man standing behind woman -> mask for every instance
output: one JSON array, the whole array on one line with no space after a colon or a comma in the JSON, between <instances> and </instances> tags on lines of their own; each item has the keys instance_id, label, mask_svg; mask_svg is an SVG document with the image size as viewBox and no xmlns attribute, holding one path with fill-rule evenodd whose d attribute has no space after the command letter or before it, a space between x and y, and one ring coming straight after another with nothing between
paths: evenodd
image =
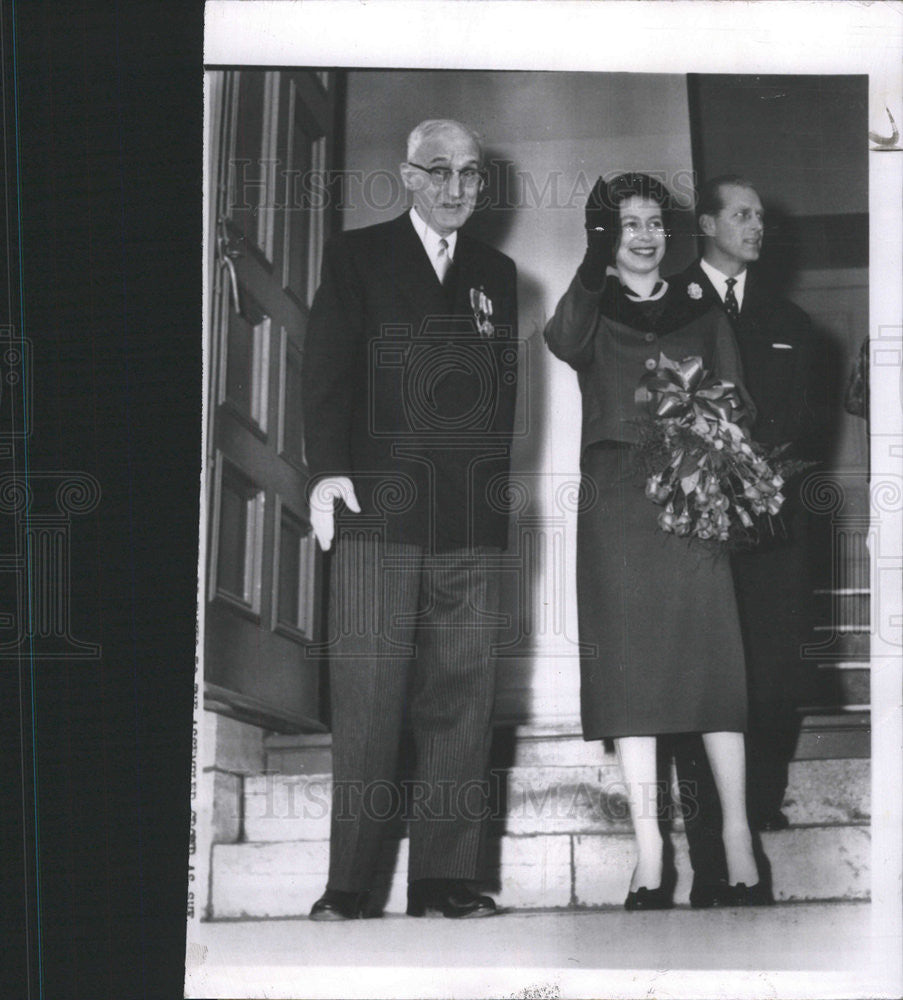
<instances>
[{"instance_id":1,"label":"man standing behind woman","mask_svg":"<svg viewBox=\"0 0 903 1000\"><path fill-rule=\"evenodd\" d=\"M710 179L700 190L696 209L703 255L670 282L681 291L695 286L704 302L724 312L736 336L749 390L758 404L753 438L767 447L793 445L792 458L818 461L826 459L830 386L817 366L825 353L807 315L768 286L753 267L760 257L765 233L765 215L761 199L751 182L738 175L723 175ZM757 549L734 553L731 560L746 653L749 701L747 800L752 826L758 830L780 830L790 825L781 809L800 724L797 707L808 679L800 648L811 637L812 617L811 547L809 518L796 481L790 485L782 512L782 532ZM692 801L686 801L686 831L695 878L690 904L699 908L722 904L725 885L724 859L720 852L720 812L712 778L697 734L675 739L673 747L681 788L692 791Z\"/></svg>"},{"instance_id":2,"label":"man standing behind woman","mask_svg":"<svg viewBox=\"0 0 903 1000\"><path fill-rule=\"evenodd\" d=\"M626 174L594 187L586 209L587 253L544 332L550 350L576 370L582 395L581 469L597 499L578 515L577 589L580 638L592 651L581 660L581 712L585 740L613 738L627 788L637 847L637 861L625 903L627 910L669 908L672 890L663 863L663 843L653 789L657 787L657 737L668 734L700 732L711 765L723 815L722 833L732 904L746 905L771 901L769 890L758 878L746 808L744 731L747 717L746 678L742 644L729 560L711 544L664 533L658 525L659 508L644 496L644 474L637 468L632 447L638 440L636 421L642 414L634 395L642 376L658 367L660 353L677 362L695 355L715 377L737 384L750 415L754 409L743 388L739 352L725 315L684 288L679 292L660 279L659 268L666 249L670 195L661 183L644 174Z\"/></svg>"}]
</instances>

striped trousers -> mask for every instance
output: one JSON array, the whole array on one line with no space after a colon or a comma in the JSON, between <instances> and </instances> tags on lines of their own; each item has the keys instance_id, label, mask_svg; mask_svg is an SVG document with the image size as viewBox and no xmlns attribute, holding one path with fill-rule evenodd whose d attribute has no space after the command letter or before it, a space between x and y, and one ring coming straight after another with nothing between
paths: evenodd
<instances>
[{"instance_id":1,"label":"striped trousers","mask_svg":"<svg viewBox=\"0 0 903 1000\"><path fill-rule=\"evenodd\" d=\"M402 726L410 726L415 756L404 809L409 831L409 881L425 878L477 879L488 805L486 782L496 673L490 651L498 621L498 549L478 548L431 554L418 545L347 536L339 539L332 561L330 585L330 689L333 741L333 773L329 889L355 891L370 888L387 824L397 819L400 796L395 784Z\"/></svg>"}]
</instances>

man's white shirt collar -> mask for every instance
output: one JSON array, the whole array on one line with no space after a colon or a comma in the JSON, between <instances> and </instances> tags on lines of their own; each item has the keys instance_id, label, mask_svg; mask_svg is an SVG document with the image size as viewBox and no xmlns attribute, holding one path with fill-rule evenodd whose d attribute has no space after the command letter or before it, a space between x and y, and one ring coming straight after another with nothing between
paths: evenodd
<instances>
[{"instance_id":1,"label":"man's white shirt collar","mask_svg":"<svg viewBox=\"0 0 903 1000\"><path fill-rule=\"evenodd\" d=\"M435 269L439 250L439 241L444 238L448 247L447 252L449 257L453 262L458 232L455 231L444 237L435 232L418 214L415 207L412 207L409 213L413 226L425 249L429 258Z\"/></svg>"},{"instance_id":2,"label":"man's white shirt collar","mask_svg":"<svg viewBox=\"0 0 903 1000\"><path fill-rule=\"evenodd\" d=\"M702 258L700 262L700 266L711 282L723 303L727 292L727 281L729 277ZM744 296L746 279L748 271L745 267L742 272L735 276L736 282L734 286L734 292L738 304L738 308L742 308Z\"/></svg>"}]
</instances>

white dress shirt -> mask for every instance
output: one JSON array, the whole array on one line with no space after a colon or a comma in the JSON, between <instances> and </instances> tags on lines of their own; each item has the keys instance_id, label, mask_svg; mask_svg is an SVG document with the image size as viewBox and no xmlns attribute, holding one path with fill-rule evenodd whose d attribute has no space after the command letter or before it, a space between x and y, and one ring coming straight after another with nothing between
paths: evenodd
<instances>
[{"instance_id":1,"label":"white dress shirt","mask_svg":"<svg viewBox=\"0 0 903 1000\"><path fill-rule=\"evenodd\" d=\"M700 262L700 266L709 279L723 303L727 292L727 281L729 276L714 267L703 258ZM747 271L745 267L742 272L734 276L735 282L733 288L739 309L742 309Z\"/></svg>"},{"instance_id":2,"label":"white dress shirt","mask_svg":"<svg viewBox=\"0 0 903 1000\"><path fill-rule=\"evenodd\" d=\"M453 262L457 236L456 231L444 237L435 232L417 213L416 208L412 207L409 214L413 225L422 243L435 272L441 282L444 274L439 263L440 240L444 239L447 244L447 254L449 262Z\"/></svg>"}]
</instances>

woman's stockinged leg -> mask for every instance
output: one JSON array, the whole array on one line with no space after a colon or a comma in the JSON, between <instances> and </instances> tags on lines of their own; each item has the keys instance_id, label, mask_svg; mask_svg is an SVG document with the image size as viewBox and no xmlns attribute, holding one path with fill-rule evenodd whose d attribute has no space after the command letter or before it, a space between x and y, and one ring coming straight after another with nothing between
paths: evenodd
<instances>
[{"instance_id":1,"label":"woman's stockinged leg","mask_svg":"<svg viewBox=\"0 0 903 1000\"><path fill-rule=\"evenodd\" d=\"M662 879L662 856L663 844L656 807L657 795L656 737L652 736L618 738L614 741L627 791L633 825L637 844L638 858L630 886L631 892L641 887L654 889L660 886Z\"/></svg>"},{"instance_id":2,"label":"woman's stockinged leg","mask_svg":"<svg viewBox=\"0 0 903 1000\"><path fill-rule=\"evenodd\" d=\"M729 880L732 884L745 883L748 887L757 884L759 877L753 851L751 834L747 816L745 779L746 769L744 735L738 732L710 732L703 735L706 750L714 777L721 804L723 817L723 838L727 863Z\"/></svg>"}]
</instances>

